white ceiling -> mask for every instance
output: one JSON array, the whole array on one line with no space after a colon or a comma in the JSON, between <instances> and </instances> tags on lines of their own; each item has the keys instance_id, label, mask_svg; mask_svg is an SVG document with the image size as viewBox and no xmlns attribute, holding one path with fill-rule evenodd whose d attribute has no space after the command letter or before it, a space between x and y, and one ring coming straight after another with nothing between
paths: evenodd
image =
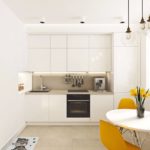
<instances>
[{"instance_id":1,"label":"white ceiling","mask_svg":"<svg viewBox=\"0 0 150 150\"><path fill-rule=\"evenodd\" d=\"M47 25L48 24L79 24L81 15L86 17L86 23L89 24L115 24L120 22L121 17L127 18L127 0L4 0L6 3L15 13L24 23L29 24L34 24L39 23L42 17L45 17ZM130 0L130 7L131 15L130 19L132 23L138 23L141 17L141 0ZM150 12L150 0L144 0L144 15L146 21Z\"/></svg>"}]
</instances>

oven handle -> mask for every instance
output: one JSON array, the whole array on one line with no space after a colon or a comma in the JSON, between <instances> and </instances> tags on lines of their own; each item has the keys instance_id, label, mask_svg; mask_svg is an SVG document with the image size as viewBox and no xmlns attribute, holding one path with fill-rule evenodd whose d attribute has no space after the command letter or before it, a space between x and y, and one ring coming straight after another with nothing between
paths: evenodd
<instances>
[{"instance_id":1,"label":"oven handle","mask_svg":"<svg viewBox=\"0 0 150 150\"><path fill-rule=\"evenodd\" d=\"M86 102L90 102L90 100L66 100L69 102L84 102L82 101Z\"/></svg>"}]
</instances>

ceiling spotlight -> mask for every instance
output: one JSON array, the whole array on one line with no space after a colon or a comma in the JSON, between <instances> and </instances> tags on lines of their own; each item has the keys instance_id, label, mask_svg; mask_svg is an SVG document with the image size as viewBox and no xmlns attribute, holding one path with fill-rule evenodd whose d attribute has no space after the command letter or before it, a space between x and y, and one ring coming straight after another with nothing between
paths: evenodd
<instances>
[{"instance_id":1,"label":"ceiling spotlight","mask_svg":"<svg viewBox=\"0 0 150 150\"><path fill-rule=\"evenodd\" d=\"M85 17L81 17L80 22L82 24L84 24L86 19Z\"/></svg>"},{"instance_id":2,"label":"ceiling spotlight","mask_svg":"<svg viewBox=\"0 0 150 150\"><path fill-rule=\"evenodd\" d=\"M120 21L121 24L124 24L126 22L124 21Z\"/></svg>"},{"instance_id":3,"label":"ceiling spotlight","mask_svg":"<svg viewBox=\"0 0 150 150\"><path fill-rule=\"evenodd\" d=\"M40 22L41 24L45 24L45 18L43 17Z\"/></svg>"},{"instance_id":4,"label":"ceiling spotlight","mask_svg":"<svg viewBox=\"0 0 150 150\"><path fill-rule=\"evenodd\" d=\"M124 24L126 19L126 18L127 17L123 16L121 17L120 18L120 24Z\"/></svg>"}]
</instances>

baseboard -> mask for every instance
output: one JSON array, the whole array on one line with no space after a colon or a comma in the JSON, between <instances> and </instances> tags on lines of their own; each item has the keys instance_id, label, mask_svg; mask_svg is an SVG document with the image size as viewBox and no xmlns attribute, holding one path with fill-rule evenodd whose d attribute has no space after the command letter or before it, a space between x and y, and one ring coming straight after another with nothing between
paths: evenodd
<instances>
[{"instance_id":1,"label":"baseboard","mask_svg":"<svg viewBox=\"0 0 150 150\"><path fill-rule=\"evenodd\" d=\"M86 126L91 125L97 125L100 123L96 122L91 122L93 123L87 122L26 122L26 125L36 125L34 126L39 125L44 125L42 126L47 125L51 126L52 124L52 126L57 125L57 126L61 125L59 126L63 125L68 126L73 125L71 126L76 125L82 125L80 126L88 125Z\"/></svg>"},{"instance_id":2,"label":"baseboard","mask_svg":"<svg viewBox=\"0 0 150 150\"><path fill-rule=\"evenodd\" d=\"M6 148L7 148L14 138L15 138L25 129L26 125L25 123L22 127L15 132L14 133L11 137L10 135L10 137L0 149L1 150L6 150Z\"/></svg>"}]
</instances>

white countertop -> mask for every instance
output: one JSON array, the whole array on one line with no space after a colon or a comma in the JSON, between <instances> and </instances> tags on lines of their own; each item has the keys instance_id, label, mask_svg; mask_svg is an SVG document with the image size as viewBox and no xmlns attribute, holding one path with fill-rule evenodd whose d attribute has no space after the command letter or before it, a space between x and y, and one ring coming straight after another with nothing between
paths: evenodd
<instances>
[{"instance_id":1,"label":"white countertop","mask_svg":"<svg viewBox=\"0 0 150 150\"><path fill-rule=\"evenodd\" d=\"M113 93L114 92L104 91L95 91L89 90L89 92L68 92L68 90L51 90L48 92L26 92L27 95L59 95L74 94L84 94L99 95L112 95Z\"/></svg>"}]
</instances>

